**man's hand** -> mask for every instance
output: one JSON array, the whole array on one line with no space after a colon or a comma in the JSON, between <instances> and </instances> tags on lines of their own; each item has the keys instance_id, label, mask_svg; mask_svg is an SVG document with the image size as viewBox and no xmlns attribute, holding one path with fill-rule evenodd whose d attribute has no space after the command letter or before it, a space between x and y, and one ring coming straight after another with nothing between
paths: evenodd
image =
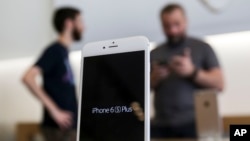
<instances>
[{"instance_id":1,"label":"man's hand","mask_svg":"<svg viewBox=\"0 0 250 141\"><path fill-rule=\"evenodd\" d=\"M222 91L224 86L223 75L222 77L222 72L219 67L215 67L208 70L203 70L201 69L197 70L195 78L193 78L196 83L202 86L209 88L216 89ZM192 76L195 72L196 70L195 66L192 61L191 56L191 51L188 47L185 51L183 56L174 56L171 60L170 66L170 70L174 72L183 77L188 77Z\"/></svg>"},{"instance_id":2,"label":"man's hand","mask_svg":"<svg viewBox=\"0 0 250 141\"><path fill-rule=\"evenodd\" d=\"M72 113L67 111L59 110L58 109L56 110L51 112L51 115L55 121L59 126L61 130L65 130L70 128L71 126L72 128Z\"/></svg>"},{"instance_id":3,"label":"man's hand","mask_svg":"<svg viewBox=\"0 0 250 141\"><path fill-rule=\"evenodd\" d=\"M162 65L160 65L156 62L152 62L151 78L151 88L155 88L159 83L161 81L166 78L169 74L169 69L167 68L167 64L166 66Z\"/></svg>"},{"instance_id":4,"label":"man's hand","mask_svg":"<svg viewBox=\"0 0 250 141\"><path fill-rule=\"evenodd\" d=\"M61 110L56 104L48 95L36 81L36 77L39 75L41 75L41 71L39 67L33 66L27 71L23 77L23 81L24 83L34 95L35 96L39 99L47 110L48 110L55 121L59 126L62 129L67 129L71 127L72 125L72 114L69 112Z\"/></svg>"},{"instance_id":5,"label":"man's hand","mask_svg":"<svg viewBox=\"0 0 250 141\"><path fill-rule=\"evenodd\" d=\"M170 66L171 70L172 70L179 75L183 77L188 77L195 71L195 67L192 61L191 56L191 50L188 48L184 50L184 54L182 56L180 55L174 56L171 60Z\"/></svg>"}]
</instances>

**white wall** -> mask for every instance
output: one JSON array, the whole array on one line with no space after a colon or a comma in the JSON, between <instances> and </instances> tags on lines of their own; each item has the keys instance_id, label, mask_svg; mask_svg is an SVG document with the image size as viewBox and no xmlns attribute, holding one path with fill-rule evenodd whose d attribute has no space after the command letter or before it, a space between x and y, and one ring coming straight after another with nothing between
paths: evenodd
<instances>
[{"instance_id":1,"label":"white wall","mask_svg":"<svg viewBox=\"0 0 250 141\"><path fill-rule=\"evenodd\" d=\"M14 128L16 123L20 121L39 121L41 113L40 112L40 106L35 99L31 97L27 91L20 82L20 78L23 71L33 62L29 59L19 59L17 60L9 58L19 58L23 56L32 55L37 55L44 47L47 44L52 40L51 18L52 8L52 0L0 0L0 15L1 19L0 26L0 86L0 140L5 141L14 140Z\"/></svg>"},{"instance_id":2,"label":"white wall","mask_svg":"<svg viewBox=\"0 0 250 141\"><path fill-rule=\"evenodd\" d=\"M21 59L17 59L4 61L0 61L0 98L1 96L0 111L1 116L0 125L0 131L1 129L3 134L2 137L8 138L5 140L13 140L14 138L15 128L17 123L20 122L33 122L39 122L41 118L41 106L37 101L28 91L23 85L21 81L21 78L25 71L33 62L31 58L25 58Z\"/></svg>"},{"instance_id":3,"label":"white wall","mask_svg":"<svg viewBox=\"0 0 250 141\"><path fill-rule=\"evenodd\" d=\"M0 15L1 19L0 26L0 59L14 58L23 57L34 54L38 54L41 49L50 41L52 36L51 23L52 4L52 0L0 0Z\"/></svg>"},{"instance_id":4,"label":"white wall","mask_svg":"<svg viewBox=\"0 0 250 141\"><path fill-rule=\"evenodd\" d=\"M250 31L245 32L241 32L228 34L217 35L213 36L209 36L205 38L213 47L217 53L221 63L224 72L225 78L226 86L225 90L221 96L220 94L220 108L223 115L250 115L250 109L249 111L250 104L249 99L250 101L250 91L249 93L250 83L249 84L250 76L249 74L250 70L250 62L249 64L250 56L250 41L249 39L250 35Z\"/></svg>"},{"instance_id":5,"label":"white wall","mask_svg":"<svg viewBox=\"0 0 250 141\"><path fill-rule=\"evenodd\" d=\"M0 117L0 139L5 137L5 140L12 141L15 137L15 128L17 123L24 122L35 122L39 123L41 121L42 113L42 107L40 103L28 90L21 81L22 75L26 72L27 68L34 64L36 57L28 57L24 58L15 59L0 61ZM80 66L80 51L71 53L71 62L77 83L79 82Z\"/></svg>"}]
</instances>

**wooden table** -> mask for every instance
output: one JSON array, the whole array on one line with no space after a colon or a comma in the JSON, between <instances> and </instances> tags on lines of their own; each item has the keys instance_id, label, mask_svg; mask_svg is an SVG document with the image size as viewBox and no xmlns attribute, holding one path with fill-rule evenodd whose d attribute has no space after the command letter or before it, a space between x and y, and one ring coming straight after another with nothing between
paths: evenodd
<instances>
[{"instance_id":1,"label":"wooden table","mask_svg":"<svg viewBox=\"0 0 250 141\"><path fill-rule=\"evenodd\" d=\"M224 138L220 140L206 139L153 139L150 141L229 141L229 138Z\"/></svg>"},{"instance_id":2,"label":"wooden table","mask_svg":"<svg viewBox=\"0 0 250 141\"><path fill-rule=\"evenodd\" d=\"M150 141L197 141L194 139L153 139Z\"/></svg>"}]
</instances>

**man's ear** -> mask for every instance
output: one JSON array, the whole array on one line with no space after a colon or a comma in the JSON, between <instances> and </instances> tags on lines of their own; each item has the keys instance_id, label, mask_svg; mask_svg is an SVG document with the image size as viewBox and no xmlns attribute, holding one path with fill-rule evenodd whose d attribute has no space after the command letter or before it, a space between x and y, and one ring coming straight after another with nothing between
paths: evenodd
<instances>
[{"instance_id":1,"label":"man's ear","mask_svg":"<svg viewBox=\"0 0 250 141\"><path fill-rule=\"evenodd\" d=\"M190 57L191 55L191 49L188 47L184 49L184 56L186 57Z\"/></svg>"},{"instance_id":2,"label":"man's ear","mask_svg":"<svg viewBox=\"0 0 250 141\"><path fill-rule=\"evenodd\" d=\"M72 30L73 28L73 24L72 20L68 19L65 20L65 26L64 24L65 28L66 32L68 30Z\"/></svg>"}]
</instances>

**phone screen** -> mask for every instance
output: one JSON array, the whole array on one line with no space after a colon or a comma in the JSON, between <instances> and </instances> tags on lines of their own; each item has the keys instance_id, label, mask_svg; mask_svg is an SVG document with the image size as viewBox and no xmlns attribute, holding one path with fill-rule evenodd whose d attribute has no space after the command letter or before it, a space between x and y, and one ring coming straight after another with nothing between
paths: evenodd
<instances>
[{"instance_id":1,"label":"phone screen","mask_svg":"<svg viewBox=\"0 0 250 141\"><path fill-rule=\"evenodd\" d=\"M145 51L136 51L134 52L130 52L97 56L86 57L84 58L82 86L82 93L80 129L80 141L144 141L144 104L145 82Z\"/></svg>"}]
</instances>

